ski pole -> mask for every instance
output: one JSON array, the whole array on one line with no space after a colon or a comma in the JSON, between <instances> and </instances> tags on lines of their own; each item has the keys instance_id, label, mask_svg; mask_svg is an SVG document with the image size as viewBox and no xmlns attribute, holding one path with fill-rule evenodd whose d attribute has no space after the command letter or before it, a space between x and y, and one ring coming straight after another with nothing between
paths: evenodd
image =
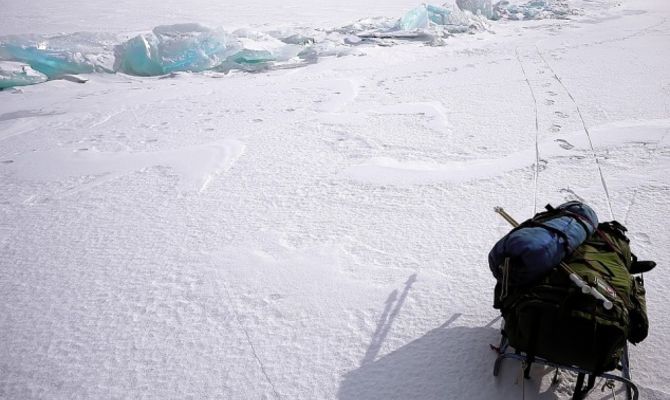
<instances>
[{"instance_id":1,"label":"ski pole","mask_svg":"<svg viewBox=\"0 0 670 400\"><path fill-rule=\"evenodd\" d=\"M568 275L570 279L575 285L581 289L582 293L591 295L598 300L602 301L603 307L607 310L611 310L614 304L594 287L591 286L586 282L576 273L570 268L571 267L562 260L559 265ZM500 215L509 223L514 227L518 227L519 223L501 207L495 207L494 211Z\"/></svg>"}]
</instances>

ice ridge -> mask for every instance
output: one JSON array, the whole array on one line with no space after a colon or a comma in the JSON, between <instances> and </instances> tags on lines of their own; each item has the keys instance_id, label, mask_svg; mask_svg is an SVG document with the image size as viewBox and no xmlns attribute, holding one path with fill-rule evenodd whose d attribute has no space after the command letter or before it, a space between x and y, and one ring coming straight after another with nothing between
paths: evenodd
<instances>
[{"instance_id":1,"label":"ice ridge","mask_svg":"<svg viewBox=\"0 0 670 400\"><path fill-rule=\"evenodd\" d=\"M199 72L210 70L224 72L238 70L251 72L268 69L294 67L316 62L322 57L347 55L356 52L355 47L362 44L374 45L387 38L425 41L434 44L444 44L443 39L457 33L484 30L491 20L506 19L516 20L529 19L564 18L573 13L565 0L533 0L522 3L506 0L493 3L489 0L452 0L441 5L422 4L409 11L399 19L383 18L369 18L332 30L303 28L264 32L243 29L228 33L222 29L212 29L195 23L157 26L150 32L124 38L112 35L80 33L50 37L33 35L0 37L0 89L17 86L34 84L75 74L98 72L122 73L139 76L160 76L180 71Z\"/></svg>"}]
</instances>

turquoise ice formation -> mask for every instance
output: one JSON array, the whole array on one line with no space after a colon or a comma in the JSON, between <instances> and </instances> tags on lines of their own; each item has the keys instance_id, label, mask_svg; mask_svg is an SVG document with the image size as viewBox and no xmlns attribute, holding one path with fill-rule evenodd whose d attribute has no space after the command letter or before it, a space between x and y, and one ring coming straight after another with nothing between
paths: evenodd
<instances>
[{"instance_id":1,"label":"turquoise ice formation","mask_svg":"<svg viewBox=\"0 0 670 400\"><path fill-rule=\"evenodd\" d=\"M72 74L89 73L94 72L94 66L82 57L80 53L63 50L64 51L55 50L47 48L42 48L37 45L27 45L19 43L0 43L0 60L10 60L20 62L27 64L33 69L42 73L51 79L59 77L65 74Z\"/></svg>"},{"instance_id":2,"label":"turquoise ice formation","mask_svg":"<svg viewBox=\"0 0 670 400\"><path fill-rule=\"evenodd\" d=\"M531 0L526 2L503 0L493 4L491 0L451 0L443 5L422 4L412 9L399 19L383 18L370 18L333 30L303 28L266 32L242 29L229 33L220 29L211 29L195 23L159 26L149 32L126 38L108 34L80 33L48 37L32 35L0 37L0 62L22 63L21 69L5 63L2 72L2 87L32 84L73 74L84 74L94 72L117 72L139 76L158 76L180 71L199 72L209 70L226 72L236 70L253 72L267 69L299 66L316 62L322 57L350 55L357 46L386 38L420 40L444 45L443 38L455 33L473 31L485 28L488 21L502 18L515 20L522 19L564 18L573 12L564 0Z\"/></svg>"},{"instance_id":3,"label":"turquoise ice formation","mask_svg":"<svg viewBox=\"0 0 670 400\"><path fill-rule=\"evenodd\" d=\"M114 70L133 75L146 76L162 75L178 71L187 71L198 72L214 68L241 49L241 44L233 37L223 31L215 31L197 24L181 24L177 25L160 26L153 29L152 33L139 35L115 47L115 61Z\"/></svg>"},{"instance_id":4,"label":"turquoise ice formation","mask_svg":"<svg viewBox=\"0 0 670 400\"><path fill-rule=\"evenodd\" d=\"M3 89L11 87L30 85L40 83L47 81L47 76L34 70L28 65L20 62L0 61L0 89Z\"/></svg>"}]
</instances>

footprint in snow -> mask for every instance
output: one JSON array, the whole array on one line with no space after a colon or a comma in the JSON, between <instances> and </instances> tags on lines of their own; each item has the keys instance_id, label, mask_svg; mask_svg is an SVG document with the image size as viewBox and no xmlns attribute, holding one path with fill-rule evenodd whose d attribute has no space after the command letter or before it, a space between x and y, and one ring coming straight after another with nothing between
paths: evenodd
<instances>
[{"instance_id":1,"label":"footprint in snow","mask_svg":"<svg viewBox=\"0 0 670 400\"><path fill-rule=\"evenodd\" d=\"M565 118L569 118L569 115L560 111L553 112L557 117L565 119Z\"/></svg>"},{"instance_id":2,"label":"footprint in snow","mask_svg":"<svg viewBox=\"0 0 670 400\"><path fill-rule=\"evenodd\" d=\"M559 189L559 192L564 194L564 198L566 201L577 200L583 202L587 202L573 190L569 188L561 188L563 189Z\"/></svg>"},{"instance_id":3,"label":"footprint in snow","mask_svg":"<svg viewBox=\"0 0 670 400\"><path fill-rule=\"evenodd\" d=\"M555 104L555 101L551 99L545 99L545 105L550 106Z\"/></svg>"},{"instance_id":4,"label":"footprint in snow","mask_svg":"<svg viewBox=\"0 0 670 400\"><path fill-rule=\"evenodd\" d=\"M634 234L630 235L634 242L642 244L651 244L651 241L650 236L644 233L632 233Z\"/></svg>"},{"instance_id":5,"label":"footprint in snow","mask_svg":"<svg viewBox=\"0 0 670 400\"><path fill-rule=\"evenodd\" d=\"M557 142L561 148L568 150L570 150L574 148L574 145L563 139L556 139L555 142Z\"/></svg>"},{"instance_id":6,"label":"footprint in snow","mask_svg":"<svg viewBox=\"0 0 670 400\"><path fill-rule=\"evenodd\" d=\"M548 161L544 159L540 159L538 164L536 165L538 166L537 170L538 172L542 172L546 170L548 166ZM532 166L533 169L535 169L535 162Z\"/></svg>"},{"instance_id":7,"label":"footprint in snow","mask_svg":"<svg viewBox=\"0 0 670 400\"><path fill-rule=\"evenodd\" d=\"M554 97L552 96L556 96L559 95L555 92L551 91L547 91L547 93L548 95Z\"/></svg>"},{"instance_id":8,"label":"footprint in snow","mask_svg":"<svg viewBox=\"0 0 670 400\"><path fill-rule=\"evenodd\" d=\"M558 124L552 124L551 128L550 126L550 131L554 133L555 133L559 132L562 128L562 126Z\"/></svg>"}]
</instances>

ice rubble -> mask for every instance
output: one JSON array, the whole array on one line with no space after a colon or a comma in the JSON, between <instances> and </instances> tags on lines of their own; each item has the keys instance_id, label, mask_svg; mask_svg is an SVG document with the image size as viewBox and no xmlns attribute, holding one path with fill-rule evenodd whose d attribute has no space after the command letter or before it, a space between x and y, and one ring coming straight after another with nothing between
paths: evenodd
<instances>
[{"instance_id":1,"label":"ice rubble","mask_svg":"<svg viewBox=\"0 0 670 400\"><path fill-rule=\"evenodd\" d=\"M469 11L476 15L481 15L489 19L494 20L499 19L500 15L497 11L497 8L502 2L497 3L495 8L490 0L456 0L458 7L462 10Z\"/></svg>"},{"instance_id":2,"label":"ice rubble","mask_svg":"<svg viewBox=\"0 0 670 400\"><path fill-rule=\"evenodd\" d=\"M50 79L59 78L66 74L78 74L96 72L111 72L111 62L112 58L109 50L116 39L113 35L82 33L47 37L30 35L22 36L11 36L0 38L0 61L15 61L27 64L33 69L45 75Z\"/></svg>"},{"instance_id":3,"label":"ice rubble","mask_svg":"<svg viewBox=\"0 0 670 400\"><path fill-rule=\"evenodd\" d=\"M499 18L503 18L513 20L528 20L551 19L565 19L572 15L576 14L577 10L570 8L567 0L532 0L524 3L520 3L512 1L505 0L495 4L495 11Z\"/></svg>"},{"instance_id":4,"label":"ice rubble","mask_svg":"<svg viewBox=\"0 0 670 400\"><path fill-rule=\"evenodd\" d=\"M574 13L565 0L532 0L525 2L505 0L494 3L490 0L453 0L440 5L436 5L424 3L409 11L401 18L392 23L387 20L363 20L349 26L353 32L358 28L357 35L367 37L410 38L434 39L447 36L451 34L475 31L485 29L489 20L509 19L516 20L563 18Z\"/></svg>"},{"instance_id":5,"label":"ice rubble","mask_svg":"<svg viewBox=\"0 0 670 400\"><path fill-rule=\"evenodd\" d=\"M198 72L210 70L224 72L235 70L250 71L299 66L315 62L321 57L349 55L356 52L355 46L389 38L418 40L443 45L443 38L458 33L486 29L489 20L506 19L516 20L527 19L564 18L574 12L567 5L567 0L533 0L527 1L505 0L494 3L490 0L451 0L441 5L422 4L409 11L399 19L385 18L369 18L332 30L305 28L264 32L242 29L230 33L220 29L211 29L195 23L159 26L150 32L123 39L113 35L81 33L51 37L29 36L0 37L0 62L17 62L23 65L20 70L14 65L4 64L2 74L4 87L44 82L44 78L55 79L71 74L98 72L118 72L141 76L157 76L182 71Z\"/></svg>"},{"instance_id":6,"label":"ice rubble","mask_svg":"<svg viewBox=\"0 0 670 400\"><path fill-rule=\"evenodd\" d=\"M464 12L458 7L437 6L429 4L423 4L418 7L410 11L400 19L397 26L401 30L427 29L432 25L450 27L467 27L472 25L477 22L474 15L470 15ZM462 31L462 28L457 29Z\"/></svg>"},{"instance_id":7,"label":"ice rubble","mask_svg":"<svg viewBox=\"0 0 670 400\"><path fill-rule=\"evenodd\" d=\"M561 19L569 16L575 14L575 10L569 7L567 0L528 0L524 1L516 0L502 0L494 3L490 0L456 0L458 7L462 10L469 11L476 15L481 15L491 20L505 19L516 20Z\"/></svg>"},{"instance_id":8,"label":"ice rubble","mask_svg":"<svg viewBox=\"0 0 670 400\"><path fill-rule=\"evenodd\" d=\"M82 58L81 53L66 51L61 51L44 48L40 48L39 45L27 46L23 46L18 44L9 43L0 45L0 54L6 59L17 60L26 64L50 78L56 78L65 74L72 74L89 73L94 71L94 66ZM4 53L9 56L5 58Z\"/></svg>"},{"instance_id":9,"label":"ice rubble","mask_svg":"<svg viewBox=\"0 0 670 400\"><path fill-rule=\"evenodd\" d=\"M197 24L178 24L180 25L161 26L155 27L151 33L138 35L115 47L115 59L114 70L134 75L145 76L151 76L162 75L178 71L201 71L213 68L241 49L240 43L224 31L214 31Z\"/></svg>"},{"instance_id":10,"label":"ice rubble","mask_svg":"<svg viewBox=\"0 0 670 400\"><path fill-rule=\"evenodd\" d=\"M446 37L452 34L480 30L486 27L486 18L479 13L478 14L461 9L453 0L442 5L422 4L409 11L399 19L393 20L380 18L376 19L366 19L339 29L363 38L380 38L411 39L432 42L438 39Z\"/></svg>"},{"instance_id":11,"label":"ice rubble","mask_svg":"<svg viewBox=\"0 0 670 400\"><path fill-rule=\"evenodd\" d=\"M198 72L208 70L227 72L233 70L239 70L252 72L266 69L298 66L315 61L320 57L345 55L350 51L350 43L346 43L346 35L335 32L325 32L316 30L259 32L247 29L240 29L230 33L219 30L214 30L195 24L185 24L156 27L150 34L141 34L115 47L115 70L133 75L148 76L162 75L178 71Z\"/></svg>"},{"instance_id":12,"label":"ice rubble","mask_svg":"<svg viewBox=\"0 0 670 400\"><path fill-rule=\"evenodd\" d=\"M28 65L20 62L0 61L0 89L3 89L11 87L29 85L40 83L47 81L47 76L34 70Z\"/></svg>"}]
</instances>

